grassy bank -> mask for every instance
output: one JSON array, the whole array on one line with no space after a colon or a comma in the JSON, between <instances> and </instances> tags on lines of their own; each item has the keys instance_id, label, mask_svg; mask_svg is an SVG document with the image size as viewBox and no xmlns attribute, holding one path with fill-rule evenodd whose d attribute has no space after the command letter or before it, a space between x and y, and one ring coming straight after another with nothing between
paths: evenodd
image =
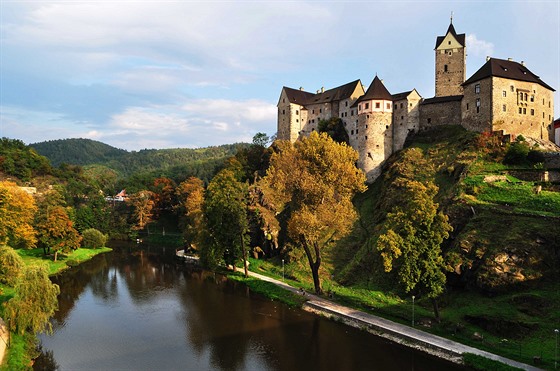
<instances>
[{"instance_id":1,"label":"grassy bank","mask_svg":"<svg viewBox=\"0 0 560 371\"><path fill-rule=\"evenodd\" d=\"M34 249L26 250L20 249L16 250L21 257L26 265L41 264L47 264L49 275L55 275L69 268L77 265L91 259L96 255L110 251L112 249L105 247L93 249L80 248L67 255L63 254L59 254L55 263L50 256L43 256L43 249ZM10 347L6 349L6 353L4 357L4 363L0 366L0 370L26 370L31 369L31 360L36 357L36 337L32 334L26 334L22 335L11 333ZM0 316L3 316L3 303L8 301L14 296L15 292L14 288L0 284Z\"/></svg>"}]
</instances>

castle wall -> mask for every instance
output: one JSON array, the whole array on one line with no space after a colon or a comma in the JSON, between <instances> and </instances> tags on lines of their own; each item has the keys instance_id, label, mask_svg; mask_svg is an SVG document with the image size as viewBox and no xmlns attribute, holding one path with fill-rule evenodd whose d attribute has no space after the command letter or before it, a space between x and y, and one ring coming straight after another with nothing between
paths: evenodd
<instances>
[{"instance_id":1,"label":"castle wall","mask_svg":"<svg viewBox=\"0 0 560 371\"><path fill-rule=\"evenodd\" d=\"M318 131L318 125L321 120L327 120L334 116L338 116L338 105L329 103L319 103L317 104L309 104L306 106L307 112L307 118L302 129L302 135L307 136L313 131Z\"/></svg>"},{"instance_id":2,"label":"castle wall","mask_svg":"<svg viewBox=\"0 0 560 371\"><path fill-rule=\"evenodd\" d=\"M553 92L536 83L520 81L497 77L490 77L465 86L462 107L462 117L463 125L466 129L479 132L486 131L501 131L505 134L510 134L514 137L520 135L549 140L552 140L553 100ZM477 99L480 103L479 113L477 111Z\"/></svg>"},{"instance_id":3,"label":"castle wall","mask_svg":"<svg viewBox=\"0 0 560 371\"><path fill-rule=\"evenodd\" d=\"M457 100L452 101L446 101L437 103L423 104L419 104L419 126L421 130L436 127L442 125L461 125L461 101Z\"/></svg>"},{"instance_id":4,"label":"castle wall","mask_svg":"<svg viewBox=\"0 0 560 371\"><path fill-rule=\"evenodd\" d=\"M419 129L419 113L420 115L419 105L422 99L414 90L406 99L395 101L393 107L393 152L395 152L402 149L407 137L410 132L417 132Z\"/></svg>"},{"instance_id":5,"label":"castle wall","mask_svg":"<svg viewBox=\"0 0 560 371\"><path fill-rule=\"evenodd\" d=\"M392 112L375 112L377 113L360 114L358 117L358 134L354 136L357 147L352 146L359 152L358 167L365 172L368 183L374 180L380 175L383 162L392 154L392 144L393 140L392 131Z\"/></svg>"}]
</instances>

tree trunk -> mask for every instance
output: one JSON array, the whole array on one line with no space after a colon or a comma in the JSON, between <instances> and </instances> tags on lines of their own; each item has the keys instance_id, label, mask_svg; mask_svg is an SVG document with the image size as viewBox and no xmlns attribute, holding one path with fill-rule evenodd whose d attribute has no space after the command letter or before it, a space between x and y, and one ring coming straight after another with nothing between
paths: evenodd
<instances>
[{"instance_id":1,"label":"tree trunk","mask_svg":"<svg viewBox=\"0 0 560 371\"><path fill-rule=\"evenodd\" d=\"M54 258L55 263L57 261L57 257L58 251L55 251Z\"/></svg>"},{"instance_id":2,"label":"tree trunk","mask_svg":"<svg viewBox=\"0 0 560 371\"><path fill-rule=\"evenodd\" d=\"M246 249L243 236L243 233L240 234L242 250L243 258L244 270L245 278L246 278L250 275L248 275L247 256Z\"/></svg>"},{"instance_id":3,"label":"tree trunk","mask_svg":"<svg viewBox=\"0 0 560 371\"><path fill-rule=\"evenodd\" d=\"M311 251L306 241L303 245L310 267L312 273L315 291L316 295L320 295L323 293L321 288L319 274L319 268L321 263L321 259L320 250L317 244L314 244L314 250L316 255L316 259L314 262L312 256Z\"/></svg>"},{"instance_id":4,"label":"tree trunk","mask_svg":"<svg viewBox=\"0 0 560 371\"><path fill-rule=\"evenodd\" d=\"M435 319L437 323L440 323L440 315L438 303L436 298L432 298L431 300L432 300L433 307Z\"/></svg>"}]
</instances>

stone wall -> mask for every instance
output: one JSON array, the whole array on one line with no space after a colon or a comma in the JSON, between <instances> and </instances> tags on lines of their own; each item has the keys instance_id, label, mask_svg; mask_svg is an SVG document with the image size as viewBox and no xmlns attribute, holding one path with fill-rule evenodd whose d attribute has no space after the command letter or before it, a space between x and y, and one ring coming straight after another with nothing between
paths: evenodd
<instances>
[{"instance_id":1,"label":"stone wall","mask_svg":"<svg viewBox=\"0 0 560 371\"><path fill-rule=\"evenodd\" d=\"M462 110L461 120L462 126L471 131L482 132L488 132L492 131L492 80L488 78L464 86L463 97L461 104L461 112Z\"/></svg>"},{"instance_id":2,"label":"stone wall","mask_svg":"<svg viewBox=\"0 0 560 371\"><path fill-rule=\"evenodd\" d=\"M383 162L392 154L392 145L393 141L392 130L392 113L388 112L380 113L360 114L358 118L358 133L354 139L357 144L355 148L359 153L358 167L364 171L368 182L375 180L380 175Z\"/></svg>"},{"instance_id":3,"label":"stone wall","mask_svg":"<svg viewBox=\"0 0 560 371\"><path fill-rule=\"evenodd\" d=\"M461 101L455 100L451 101L447 101L427 104L425 102L419 105L419 126L421 130L423 130L443 125L461 125Z\"/></svg>"},{"instance_id":4,"label":"stone wall","mask_svg":"<svg viewBox=\"0 0 560 371\"><path fill-rule=\"evenodd\" d=\"M463 95L463 89L461 85L465 80L466 72L465 62L466 58L466 49L460 45L450 33L449 33L435 52L435 97L458 95Z\"/></svg>"},{"instance_id":5,"label":"stone wall","mask_svg":"<svg viewBox=\"0 0 560 371\"><path fill-rule=\"evenodd\" d=\"M395 152L402 149L409 133L419 131L419 104L422 98L414 91L405 99L394 102L393 115L393 152Z\"/></svg>"}]
</instances>

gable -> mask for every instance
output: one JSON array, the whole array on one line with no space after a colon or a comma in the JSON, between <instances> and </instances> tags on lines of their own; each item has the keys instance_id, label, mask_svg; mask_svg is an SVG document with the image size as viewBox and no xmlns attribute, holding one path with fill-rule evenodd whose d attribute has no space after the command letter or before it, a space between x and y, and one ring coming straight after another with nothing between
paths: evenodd
<instances>
[{"instance_id":1,"label":"gable","mask_svg":"<svg viewBox=\"0 0 560 371\"><path fill-rule=\"evenodd\" d=\"M439 44L436 50L437 50L458 49L463 47L459 41L454 36L452 33L447 33L447 34Z\"/></svg>"}]
</instances>

